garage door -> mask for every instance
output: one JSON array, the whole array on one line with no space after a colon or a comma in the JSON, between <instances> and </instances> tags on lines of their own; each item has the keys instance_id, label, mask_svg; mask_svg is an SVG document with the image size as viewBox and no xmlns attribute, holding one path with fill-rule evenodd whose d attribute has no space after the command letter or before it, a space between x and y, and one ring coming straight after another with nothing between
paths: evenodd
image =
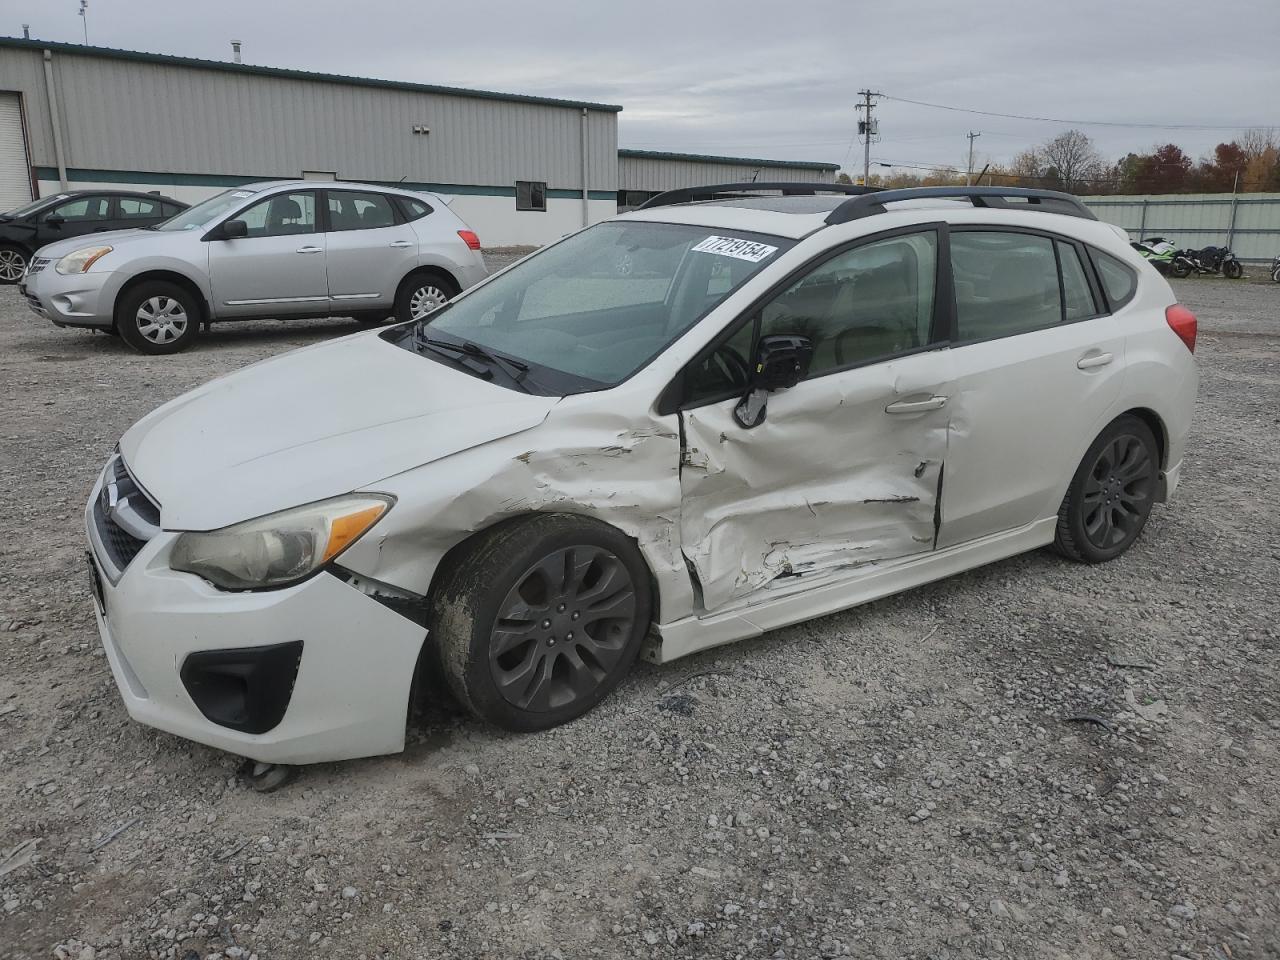
<instances>
[{"instance_id":1,"label":"garage door","mask_svg":"<svg viewBox=\"0 0 1280 960\"><path fill-rule=\"evenodd\" d=\"M0 93L0 211L9 210L32 200L30 177L18 93Z\"/></svg>"}]
</instances>

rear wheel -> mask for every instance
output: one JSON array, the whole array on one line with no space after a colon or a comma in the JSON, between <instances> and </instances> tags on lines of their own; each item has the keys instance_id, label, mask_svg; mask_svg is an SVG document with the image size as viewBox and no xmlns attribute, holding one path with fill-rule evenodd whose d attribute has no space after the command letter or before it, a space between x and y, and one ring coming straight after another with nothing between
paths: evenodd
<instances>
[{"instance_id":1,"label":"rear wheel","mask_svg":"<svg viewBox=\"0 0 1280 960\"><path fill-rule=\"evenodd\" d=\"M0 284L13 284L21 280L24 275L28 262L28 257L25 251L17 246L2 244L0 248Z\"/></svg>"},{"instance_id":2,"label":"rear wheel","mask_svg":"<svg viewBox=\"0 0 1280 960\"><path fill-rule=\"evenodd\" d=\"M1272 273L1272 278L1274 282L1280 283L1280 266L1277 266Z\"/></svg>"},{"instance_id":3,"label":"rear wheel","mask_svg":"<svg viewBox=\"0 0 1280 960\"><path fill-rule=\"evenodd\" d=\"M1229 259L1223 262L1222 268L1224 277L1231 279L1239 279L1243 273L1243 269L1241 263L1237 260L1233 259Z\"/></svg>"},{"instance_id":4,"label":"rear wheel","mask_svg":"<svg viewBox=\"0 0 1280 960\"><path fill-rule=\"evenodd\" d=\"M396 300L395 311L397 321L403 322L422 319L448 301L459 292L455 283L443 275L429 271L421 271L410 276L402 283Z\"/></svg>"},{"instance_id":5,"label":"rear wheel","mask_svg":"<svg viewBox=\"0 0 1280 960\"><path fill-rule=\"evenodd\" d=\"M431 631L445 678L458 700L477 715L513 732L541 730L572 720L589 710L615 688L633 664L650 622L651 594L647 570L633 542L614 528L595 520L566 515L543 515L501 526L478 539L444 574L433 594Z\"/></svg>"},{"instance_id":6,"label":"rear wheel","mask_svg":"<svg viewBox=\"0 0 1280 960\"><path fill-rule=\"evenodd\" d=\"M1105 562L1123 554L1139 536L1151 512L1159 481L1158 446L1150 428L1136 416L1124 415L1109 424L1089 448L1074 476L1059 511L1055 547L1070 558L1089 563Z\"/></svg>"},{"instance_id":7,"label":"rear wheel","mask_svg":"<svg viewBox=\"0 0 1280 960\"><path fill-rule=\"evenodd\" d=\"M1189 262L1184 259L1177 259L1172 262L1170 269L1171 275L1177 278L1186 278L1191 272L1192 268Z\"/></svg>"},{"instance_id":8,"label":"rear wheel","mask_svg":"<svg viewBox=\"0 0 1280 960\"><path fill-rule=\"evenodd\" d=\"M201 315L197 300L190 292L172 283L164 281L143 282L125 293L121 299L116 316L116 328L122 339L137 351L151 355L171 354L183 350L193 342L198 333Z\"/></svg>"}]
</instances>

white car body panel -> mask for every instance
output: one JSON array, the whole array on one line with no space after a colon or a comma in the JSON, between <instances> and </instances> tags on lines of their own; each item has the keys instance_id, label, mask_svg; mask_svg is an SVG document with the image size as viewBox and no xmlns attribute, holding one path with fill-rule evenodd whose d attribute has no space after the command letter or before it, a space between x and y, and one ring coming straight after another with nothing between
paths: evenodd
<instances>
[{"instance_id":1,"label":"white car body panel","mask_svg":"<svg viewBox=\"0 0 1280 960\"><path fill-rule=\"evenodd\" d=\"M161 507L163 534L145 548L108 593L104 639L131 714L149 724L258 759L300 763L395 750L402 740L407 686L426 632L377 599L421 598L452 548L497 522L542 511L600 518L635 539L654 579L658 614L645 656L659 662L845 608L1052 542L1059 504L1085 449L1103 425L1127 409L1148 409L1164 425L1164 493L1176 488L1196 391L1195 359L1164 321L1172 291L1106 224L1036 212L980 210L958 205L893 211L821 230L822 217L695 204L635 212L621 217L774 233L799 239L633 376L611 389L559 398L529 395L476 378L365 333L287 354L208 384L154 411L125 433L120 449L131 471ZM732 400L660 415L657 399L675 375L732 321L794 269L846 241L903 226L941 222L1014 225L1074 236L1134 265L1140 277L1136 299L1113 315L1034 332L1041 345L1029 352L1022 336L951 348L939 347L808 380L770 395L766 422L747 432L731 418ZM284 590L230 595L165 564L175 531L212 529L355 490L390 494L396 505L338 559L350 583L326 573ZM307 706L337 695L344 707L332 718L287 716L283 726L258 739L204 722L175 677L194 630L202 647L263 644L264 630L276 639L315 632L297 683ZM919 412L888 414L890 403L936 398L946 402ZM126 662L143 685L168 695L132 701ZM1110 352L1112 363L1079 369L1077 360ZM361 675L349 697L334 692L352 674Z\"/></svg>"}]
</instances>

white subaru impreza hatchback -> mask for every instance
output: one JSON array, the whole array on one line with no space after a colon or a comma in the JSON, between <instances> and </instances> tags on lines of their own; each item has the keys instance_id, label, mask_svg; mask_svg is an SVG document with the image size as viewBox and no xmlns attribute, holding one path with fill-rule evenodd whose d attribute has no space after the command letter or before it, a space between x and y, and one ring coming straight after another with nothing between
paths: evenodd
<instances>
[{"instance_id":1,"label":"white subaru impreza hatchback","mask_svg":"<svg viewBox=\"0 0 1280 960\"><path fill-rule=\"evenodd\" d=\"M873 192L827 185L743 184L679 191L565 238L499 273L423 319L295 351L212 382L159 408L127 431L93 491L86 514L99 627L122 698L138 721L269 764L333 760L400 751L416 678L433 673L474 713L508 730L534 731L573 719L607 696L641 653L656 663L851 606L1051 543L1073 559L1100 563L1124 553L1177 484L1197 389L1194 317L1114 229L1067 195L992 187Z\"/></svg>"}]
</instances>

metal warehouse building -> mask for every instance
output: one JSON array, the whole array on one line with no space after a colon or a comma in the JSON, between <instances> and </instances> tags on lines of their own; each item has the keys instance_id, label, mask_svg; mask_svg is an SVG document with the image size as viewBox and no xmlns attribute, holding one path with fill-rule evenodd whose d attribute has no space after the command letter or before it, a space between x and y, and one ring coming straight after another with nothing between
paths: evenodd
<instances>
[{"instance_id":1,"label":"metal warehouse building","mask_svg":"<svg viewBox=\"0 0 1280 960\"><path fill-rule=\"evenodd\" d=\"M441 193L489 246L544 243L673 187L749 179L832 180L836 165L617 150L619 106L336 75L24 39L0 38L0 211L60 190L109 187L157 191L192 203L232 186L263 179L338 179L390 184Z\"/></svg>"},{"instance_id":2,"label":"metal warehouse building","mask_svg":"<svg viewBox=\"0 0 1280 960\"><path fill-rule=\"evenodd\" d=\"M631 209L663 191L690 186L748 181L833 182L839 165L829 163L769 160L623 149L618 151L618 175L619 209Z\"/></svg>"}]
</instances>

